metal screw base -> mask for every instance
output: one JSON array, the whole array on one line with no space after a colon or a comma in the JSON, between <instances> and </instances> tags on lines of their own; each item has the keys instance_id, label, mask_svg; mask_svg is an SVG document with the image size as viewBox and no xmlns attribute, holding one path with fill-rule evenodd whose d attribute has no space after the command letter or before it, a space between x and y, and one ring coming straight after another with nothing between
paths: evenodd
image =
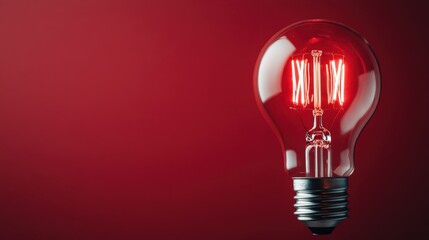
<instances>
[{"instance_id":1,"label":"metal screw base","mask_svg":"<svg viewBox=\"0 0 429 240\"><path fill-rule=\"evenodd\" d=\"M324 234L331 234L337 225L348 217L347 196L348 177L318 178L297 177L293 179L294 189L296 193L296 205L295 203L296 210L294 214L297 215L298 220L302 221L315 235Z\"/></svg>"}]
</instances>

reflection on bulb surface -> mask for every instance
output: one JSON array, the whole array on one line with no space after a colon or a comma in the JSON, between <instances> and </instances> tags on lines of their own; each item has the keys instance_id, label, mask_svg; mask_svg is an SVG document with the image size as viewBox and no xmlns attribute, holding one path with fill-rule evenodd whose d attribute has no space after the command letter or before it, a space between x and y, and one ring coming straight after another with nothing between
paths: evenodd
<instances>
[{"instance_id":1,"label":"reflection on bulb surface","mask_svg":"<svg viewBox=\"0 0 429 240\"><path fill-rule=\"evenodd\" d=\"M297 23L285 28L270 39L261 52L255 70L255 92L262 112L281 140L285 156L285 166L288 172L294 179L294 188L297 193L296 214L315 234L326 234L331 232L338 223L347 218L347 177L351 175L354 169L354 147L358 137L364 126L374 112L380 95L381 77L377 61L366 40L354 31L343 25L325 20L310 20Z\"/></svg>"}]
</instances>

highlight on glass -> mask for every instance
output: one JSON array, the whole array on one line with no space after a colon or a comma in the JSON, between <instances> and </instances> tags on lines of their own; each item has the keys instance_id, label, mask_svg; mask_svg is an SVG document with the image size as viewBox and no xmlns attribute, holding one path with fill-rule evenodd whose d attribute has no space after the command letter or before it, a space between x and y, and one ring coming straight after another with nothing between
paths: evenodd
<instances>
[{"instance_id":1,"label":"highlight on glass","mask_svg":"<svg viewBox=\"0 0 429 240\"><path fill-rule=\"evenodd\" d=\"M294 183L296 215L314 234L330 234L337 225L348 217L347 200L348 177L354 172L354 149L359 135L375 110L379 99L381 88L381 76L377 60L367 41L359 34L342 24L326 20L317 19L298 22L285 28L273 36L262 49L255 68L255 93L260 110L277 135L284 150L285 166Z\"/></svg>"}]
</instances>

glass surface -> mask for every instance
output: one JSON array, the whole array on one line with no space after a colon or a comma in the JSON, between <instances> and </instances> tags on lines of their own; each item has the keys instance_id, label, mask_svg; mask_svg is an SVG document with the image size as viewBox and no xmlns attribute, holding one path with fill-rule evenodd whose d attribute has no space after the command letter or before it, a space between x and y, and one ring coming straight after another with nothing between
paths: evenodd
<instances>
[{"instance_id":1,"label":"glass surface","mask_svg":"<svg viewBox=\"0 0 429 240\"><path fill-rule=\"evenodd\" d=\"M270 39L261 52L255 70L255 83L257 99L260 103L261 110L266 113L269 121L279 134L283 144L285 159L285 166L292 177L329 177L348 176L354 171L354 147L358 137L364 126L374 112L380 95L381 79L379 68L375 57L366 40L354 31L343 25L325 20L310 20L297 23L285 28Z\"/></svg>"}]
</instances>

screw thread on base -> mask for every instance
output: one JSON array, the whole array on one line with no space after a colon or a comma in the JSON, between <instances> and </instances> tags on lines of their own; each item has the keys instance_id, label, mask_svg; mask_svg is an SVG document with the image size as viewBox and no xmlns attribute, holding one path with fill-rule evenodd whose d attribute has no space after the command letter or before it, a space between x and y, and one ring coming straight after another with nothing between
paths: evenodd
<instances>
[{"instance_id":1,"label":"screw thread on base","mask_svg":"<svg viewBox=\"0 0 429 240\"><path fill-rule=\"evenodd\" d=\"M338 224L348 217L347 198L347 182L348 178L344 177L324 178L307 178L303 177L293 179L294 186L296 203L294 206L296 207L295 215L297 215L298 220L302 221L314 234L330 234Z\"/></svg>"}]
</instances>

